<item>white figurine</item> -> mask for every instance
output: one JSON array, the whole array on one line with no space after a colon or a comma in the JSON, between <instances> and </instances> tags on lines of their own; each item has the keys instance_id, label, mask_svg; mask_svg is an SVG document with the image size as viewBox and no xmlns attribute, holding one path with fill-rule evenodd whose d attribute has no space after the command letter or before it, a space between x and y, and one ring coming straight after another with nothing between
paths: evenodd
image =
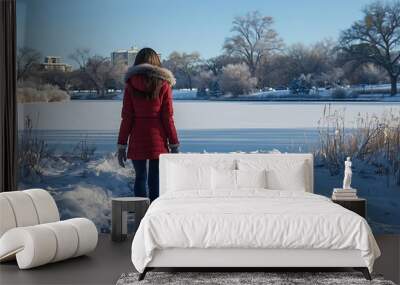
<instances>
[{"instance_id":1,"label":"white figurine","mask_svg":"<svg viewBox=\"0 0 400 285\"><path fill-rule=\"evenodd\" d=\"M347 159L345 162L344 180L343 181L343 189L352 189L351 186L352 174L352 170L351 166L352 166L351 158L349 157L347 157Z\"/></svg>"}]
</instances>

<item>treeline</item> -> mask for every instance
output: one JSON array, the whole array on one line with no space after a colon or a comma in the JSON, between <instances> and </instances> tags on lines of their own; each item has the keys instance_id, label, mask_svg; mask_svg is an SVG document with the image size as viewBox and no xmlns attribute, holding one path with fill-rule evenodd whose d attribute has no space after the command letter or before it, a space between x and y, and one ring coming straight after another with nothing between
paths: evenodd
<instances>
[{"instance_id":1,"label":"treeline","mask_svg":"<svg viewBox=\"0 0 400 285\"><path fill-rule=\"evenodd\" d=\"M377 1L363 8L363 18L353 23L351 27L343 31L337 41L329 40L324 40L312 45L295 44L289 46L285 45L273 27L273 19L258 12L252 12L234 19L231 30L232 35L226 39L223 48L224 54L204 61L197 52L189 53L174 52L164 61L164 65L172 70L177 78L177 88L198 88L201 94L212 96L217 94L226 93L237 95L249 93L255 89L276 88L289 88L294 92L309 91L311 87L339 87L349 85L391 83L391 95L397 94L397 83L400 73L400 1L385 2Z\"/></svg>"},{"instance_id":2,"label":"treeline","mask_svg":"<svg viewBox=\"0 0 400 285\"><path fill-rule=\"evenodd\" d=\"M79 67L70 72L66 72L58 70L47 70L42 67L42 55L37 51L33 49L24 47L17 50L17 80L20 86L26 86L26 81L39 87L44 84L55 86L64 91L75 90L95 90L100 97L106 95L108 89L123 89L124 85L123 79L127 66L121 63L112 64L110 58L92 54L90 49L77 49L68 57Z\"/></svg>"},{"instance_id":3,"label":"treeline","mask_svg":"<svg viewBox=\"0 0 400 285\"><path fill-rule=\"evenodd\" d=\"M226 38L223 47L223 54L209 59L203 59L198 52L173 52L163 61L163 65L171 70L177 78L176 88L198 88L198 96L219 96L223 94L242 95L258 90L274 88L283 89L289 88L294 94L308 94L311 88L336 88L350 85L391 83L391 95L397 94L397 82L400 75L400 0L389 2L376 2L364 7L362 19L355 21L352 26L342 32L338 40L324 40L308 46L302 44L286 45L275 30L272 17L262 15L258 12L250 12L243 16L235 17L232 23L231 35ZM105 95L109 89L122 89L124 85L123 79L127 66L121 63L112 64L110 58L91 54L90 49L77 49L68 57L79 67L71 72L49 71L39 69L41 56L37 51L27 48L22 48L17 52L18 81L31 81L41 84L57 85L61 90L96 90L100 97Z\"/></svg>"},{"instance_id":4,"label":"treeline","mask_svg":"<svg viewBox=\"0 0 400 285\"><path fill-rule=\"evenodd\" d=\"M296 82L304 82L303 85L309 85L308 91L311 87L318 87L331 88L340 86L388 83L389 78L385 70L378 65L371 63L360 64L353 61L345 61L338 52L336 42L327 40L308 46L297 44L284 48L281 52L272 54L262 60L252 75L248 65L239 57L224 54L204 61L197 57L197 53L189 54L181 54L175 53L174 60L169 59L164 61L164 65L172 70L177 78L176 88L196 88L208 95L215 95L204 91L218 93L230 93L234 95L246 94L256 89L268 90L269 88L282 89L288 88L293 89ZM179 54L181 63L176 65L176 58Z\"/></svg>"}]
</instances>

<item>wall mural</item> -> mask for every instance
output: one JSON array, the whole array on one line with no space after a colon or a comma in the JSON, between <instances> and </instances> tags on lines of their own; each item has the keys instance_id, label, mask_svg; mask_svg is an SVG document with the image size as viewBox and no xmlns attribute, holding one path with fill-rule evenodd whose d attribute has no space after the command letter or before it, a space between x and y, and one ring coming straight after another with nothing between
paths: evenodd
<instances>
[{"instance_id":1,"label":"wall mural","mask_svg":"<svg viewBox=\"0 0 400 285\"><path fill-rule=\"evenodd\" d=\"M142 18L127 20L120 6L147 9L147 4L126 0L110 1L95 1L102 11L93 8L94 0L80 1L75 8L64 1L18 1L18 84L17 97L19 104L19 189L39 187L47 189L55 198L63 218L82 216L92 219L101 232L110 232L110 197L132 196L135 174L132 165L121 169L116 158L116 146L121 111L125 72L140 48L149 45L159 51L163 64L175 74L177 82L173 92L176 125L181 143L181 152L312 152L315 157L315 193L331 197L333 188L342 187L344 162L349 155L352 159L353 175L352 186L357 188L359 197L368 198L368 221L375 233L400 233L400 94L397 89L400 72L400 43L394 39L400 35L400 26L387 36L395 42L388 46L380 42L381 36L374 26L376 11L382 11L387 17L400 11L399 2L364 2L365 6L346 7L354 10L346 26L339 25L331 40L311 39L313 43L293 43L284 32L284 14L270 15L258 7L271 5L278 10L280 4L261 4L257 1L243 1L242 5L208 24L223 27L222 37L216 40L213 35L199 39L194 32L205 33L195 18L190 23L192 44L166 43L155 38L161 32L154 32ZM188 20L186 13L197 6L196 2L178 9L179 3L171 2L178 22ZM374 40L363 37L362 29L369 29ZM174 32L177 37L185 37L186 27ZM124 28L131 20L138 29L148 29L142 33L133 27ZM132 30L131 34L117 32L116 27ZM99 23L99 17L108 17L109 23ZM304 2L300 9L312 9ZM371 53L371 47L376 47L379 53ZM157 22L160 27L165 19L161 17ZM135 40L141 45L128 47ZM201 9L208 5L197 3Z\"/></svg>"}]
</instances>

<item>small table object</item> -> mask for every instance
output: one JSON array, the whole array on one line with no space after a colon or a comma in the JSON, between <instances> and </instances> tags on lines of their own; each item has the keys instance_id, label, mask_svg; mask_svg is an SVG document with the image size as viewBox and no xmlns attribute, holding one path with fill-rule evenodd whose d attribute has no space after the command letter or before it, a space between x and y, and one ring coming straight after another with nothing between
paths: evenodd
<instances>
[{"instance_id":1,"label":"small table object","mask_svg":"<svg viewBox=\"0 0 400 285\"><path fill-rule=\"evenodd\" d=\"M113 241L122 241L126 239L128 230L127 225L127 221L128 213L135 213L136 230L139 225L141 220L144 216L150 204L150 200L148 198L140 197L120 197L118 198L112 198L112 225L111 236Z\"/></svg>"},{"instance_id":2,"label":"small table object","mask_svg":"<svg viewBox=\"0 0 400 285\"><path fill-rule=\"evenodd\" d=\"M332 199L333 202L338 204L345 208L354 212L361 216L361 217L366 218L366 199L360 198L356 198L354 199Z\"/></svg>"}]
</instances>

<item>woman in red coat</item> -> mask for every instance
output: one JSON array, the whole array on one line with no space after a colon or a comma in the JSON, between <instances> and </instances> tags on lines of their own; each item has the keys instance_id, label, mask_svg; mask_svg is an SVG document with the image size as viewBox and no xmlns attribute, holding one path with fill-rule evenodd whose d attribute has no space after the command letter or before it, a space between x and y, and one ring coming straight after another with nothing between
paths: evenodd
<instances>
[{"instance_id":1,"label":"woman in red coat","mask_svg":"<svg viewBox=\"0 0 400 285\"><path fill-rule=\"evenodd\" d=\"M119 164L124 168L127 158L132 159L136 175L134 187L135 196L148 197L152 201L159 196L159 154L171 152L176 153L178 152L179 143L173 117L172 92L171 86L175 84L175 79L173 75L169 70L162 68L160 60L156 52L152 49L148 48L143 48L137 55L133 66L129 68L125 78L125 88L123 100L122 115L122 119L119 132L118 143L118 156ZM146 192L146 184L148 184L149 192L148 196ZM147 173L147 160L149 165Z\"/></svg>"}]
</instances>

